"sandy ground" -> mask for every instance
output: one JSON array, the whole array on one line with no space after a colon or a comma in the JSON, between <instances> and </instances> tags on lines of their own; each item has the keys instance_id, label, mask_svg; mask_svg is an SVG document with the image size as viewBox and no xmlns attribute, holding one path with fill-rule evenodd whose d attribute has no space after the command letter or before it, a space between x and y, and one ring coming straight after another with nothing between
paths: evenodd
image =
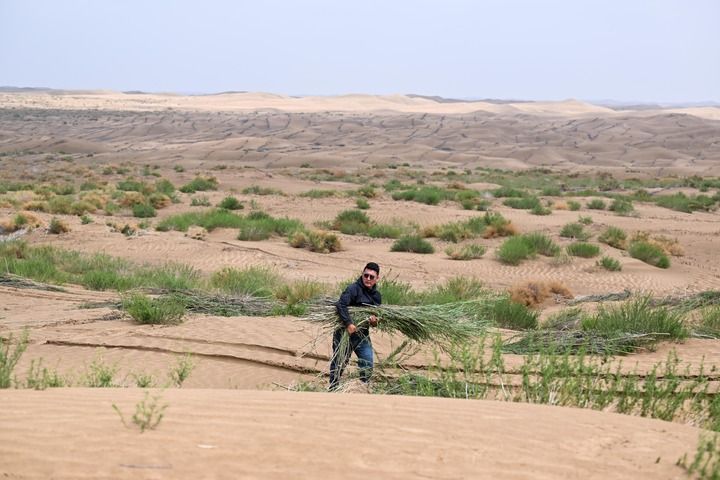
<instances>
[{"instance_id":1,"label":"sandy ground","mask_svg":"<svg viewBox=\"0 0 720 480\"><path fill-rule=\"evenodd\" d=\"M128 421L137 403L143 401L142 391L125 389L61 389L50 391L2 391L0 397L4 409L0 410L0 473L9 478L341 478L475 478L540 479L576 478L611 479L659 479L686 478L675 462L694 447L699 431L690 427L653 420L592 411L520 404L428 398L386 397L313 393L183 389L157 392L159 405L168 405L158 429L140 434L136 426L125 427L111 405L116 404Z\"/></svg>"},{"instance_id":2,"label":"sandy ground","mask_svg":"<svg viewBox=\"0 0 720 480\"><path fill-rule=\"evenodd\" d=\"M314 394L280 391L299 382L325 382L331 341L316 328L291 317L217 317L191 314L180 326L138 326L112 308L84 308L88 302L116 301L118 295L66 285L60 292L0 286L0 337L17 336L27 327L31 341L17 368L21 379L35 361L55 370L78 386L95 361L116 368L115 384L134 388L138 375L151 375L157 388L170 385L170 370L185 353L193 354L194 370L181 389L168 389L160 394L170 406L159 430L143 434L124 428L110 404L117 403L128 417L143 394L138 388L99 390L72 388L43 391L0 391L0 472L11 478L198 478L353 477L408 478L683 478L674 461L695 447L698 431L690 427L606 413L505 403L362 395ZM551 167L560 172L594 175L598 169L626 177L662 177L673 174L716 175L720 173L720 108L618 111L579 102L497 104L484 102L442 103L423 98L356 96L298 99L266 94L229 94L212 96L130 95L109 92L0 94L0 170L3 180L75 181L79 178L98 179L104 166L151 167L178 186L200 173L217 176L221 190L206 193L213 205L229 194L275 216L289 216L311 226L355 205L354 197L314 199L298 196L312 189L354 190L353 175L370 173L379 185L392 178L393 166L430 172L450 169ZM177 232L142 231L131 238L113 231L105 221L137 222L126 213L82 225L77 217L64 216L72 231L56 237L38 229L22 237L32 244L47 244L88 253L103 252L141 263L183 262L206 275L225 267L270 266L289 279L313 279L332 285L353 278L366 260L377 260L386 275L422 289L457 276L478 278L490 288L502 290L525 279L562 281L576 296L632 290L666 296L720 288L720 269L716 260L720 224L717 212L687 214L639 203L637 216L621 217L606 211L556 211L543 218L496 204L496 208L523 232L543 231L564 247L570 241L557 236L562 225L591 214L594 239L609 225L678 239L686 253L664 271L628 257L626 252L601 244L602 254L621 260L623 272L600 271L593 258L559 266L543 256L511 268L493 258L502 239L478 240L489 249L484 258L465 262L450 261L443 251L448 244L434 239L436 254L420 255L389 251L392 240L340 235L345 250L326 255L291 248L282 237L260 242L240 242L235 230L217 229L200 242ZM377 222L403 221L429 226L478 216L450 202L434 206L395 201L383 193L366 213ZM691 370L720 364L720 342L694 339L615 360L625 371L648 372L674 349ZM424 370L434 363L434 353L426 348L407 361L407 368ZM376 335L373 342L381 359L394 349L402 339ZM159 211L157 220L190 209L190 195L180 194L180 203ZM238 192L251 185L276 188L285 195L245 195ZM310 179L302 165L325 170L323 179ZM509 371L517 371L524 358L506 354ZM567 300L555 299L544 305L546 312L559 310ZM0 219L13 216L14 209L0 206ZM105 179L115 183L128 175L118 174ZM37 214L46 224L52 215Z\"/></svg>"}]
</instances>

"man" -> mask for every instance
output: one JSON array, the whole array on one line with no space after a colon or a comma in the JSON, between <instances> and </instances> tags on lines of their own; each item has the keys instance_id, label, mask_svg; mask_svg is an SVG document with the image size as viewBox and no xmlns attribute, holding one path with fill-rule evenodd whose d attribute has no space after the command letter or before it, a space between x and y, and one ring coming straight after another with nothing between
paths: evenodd
<instances>
[{"instance_id":1,"label":"man","mask_svg":"<svg viewBox=\"0 0 720 480\"><path fill-rule=\"evenodd\" d=\"M375 288L380 276L380 269L377 263L371 262L364 267L361 277L345 289L337 303L337 312L342 322L335 331L333 338L333 354L330 366L330 390L336 389L343 371L349 361L350 352L354 352L358 358L361 379L364 383L368 383L372 374L374 354L369 334L369 326L376 326L378 321L374 314L369 317L368 322L358 327L353 321L348 310L349 306L376 305L381 305L381 293ZM344 329L349 334L350 344L344 348L340 345Z\"/></svg>"}]
</instances>

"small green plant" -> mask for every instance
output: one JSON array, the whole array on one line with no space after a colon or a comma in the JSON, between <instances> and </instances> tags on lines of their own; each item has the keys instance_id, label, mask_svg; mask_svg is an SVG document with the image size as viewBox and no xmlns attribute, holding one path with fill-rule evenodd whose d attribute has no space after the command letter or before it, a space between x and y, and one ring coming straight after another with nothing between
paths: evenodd
<instances>
[{"instance_id":1,"label":"small green plant","mask_svg":"<svg viewBox=\"0 0 720 480\"><path fill-rule=\"evenodd\" d=\"M175 325L181 323L186 309L183 303L172 297L151 298L146 295L138 293L134 293L122 299L122 307L137 323L144 324L154 324Z\"/></svg>"},{"instance_id":2,"label":"small green plant","mask_svg":"<svg viewBox=\"0 0 720 480\"><path fill-rule=\"evenodd\" d=\"M152 205L148 204L135 204L132 208L133 216L137 218L149 218L154 217L158 214L155 209Z\"/></svg>"},{"instance_id":3,"label":"small green plant","mask_svg":"<svg viewBox=\"0 0 720 480\"><path fill-rule=\"evenodd\" d=\"M145 430L154 430L159 424L164 416L164 412L168 406L167 404L160 405L161 396L158 395L150 398L150 392L146 390L143 400L136 404L136 410L132 418L132 423L140 429L140 433L144 433ZM113 403L112 407L120 417L121 421L126 428L129 428L123 414L117 405Z\"/></svg>"},{"instance_id":4,"label":"small green plant","mask_svg":"<svg viewBox=\"0 0 720 480\"><path fill-rule=\"evenodd\" d=\"M533 196L534 197L514 197L508 198L503 201L503 205L516 209L520 209L531 210L537 208L543 208L538 198Z\"/></svg>"},{"instance_id":5,"label":"small green plant","mask_svg":"<svg viewBox=\"0 0 720 480\"><path fill-rule=\"evenodd\" d=\"M677 461L677 465L686 470L688 474L700 480L716 480L720 479L720 445L717 432L701 432L696 451L692 463L687 464L687 453Z\"/></svg>"},{"instance_id":6,"label":"small green plant","mask_svg":"<svg viewBox=\"0 0 720 480\"><path fill-rule=\"evenodd\" d=\"M55 217L53 217L50 222L48 228L48 232L52 234L58 234L66 233L70 231L70 229L66 222Z\"/></svg>"},{"instance_id":7,"label":"small green plant","mask_svg":"<svg viewBox=\"0 0 720 480\"><path fill-rule=\"evenodd\" d=\"M598 241L609 245L615 248L624 249L626 244L627 236L624 230L617 227L610 226L598 237Z\"/></svg>"},{"instance_id":8,"label":"small green plant","mask_svg":"<svg viewBox=\"0 0 720 480\"><path fill-rule=\"evenodd\" d=\"M169 375L172 382L179 388L180 388L190 375L195 367L195 362L190 353L186 353L185 355L179 357L174 367L170 371Z\"/></svg>"},{"instance_id":9,"label":"small green plant","mask_svg":"<svg viewBox=\"0 0 720 480\"><path fill-rule=\"evenodd\" d=\"M298 196L303 197L316 199L332 197L337 196L338 192L334 190L329 190L313 189L302 193Z\"/></svg>"},{"instance_id":10,"label":"small green plant","mask_svg":"<svg viewBox=\"0 0 720 480\"><path fill-rule=\"evenodd\" d=\"M268 187L261 187L256 185L252 185L252 186L244 188L242 191L243 194L249 194L265 196L268 195L284 195L283 192L277 189Z\"/></svg>"},{"instance_id":11,"label":"small green plant","mask_svg":"<svg viewBox=\"0 0 720 480\"><path fill-rule=\"evenodd\" d=\"M243 269L239 269L227 267L212 274L210 278L210 285L214 288L230 294L247 294L259 297L267 297L272 296L275 286L280 283L280 277L278 273L267 267L250 267Z\"/></svg>"},{"instance_id":12,"label":"small green plant","mask_svg":"<svg viewBox=\"0 0 720 480\"><path fill-rule=\"evenodd\" d=\"M218 190L218 184L217 180L213 177L201 177L199 176L194 179L188 183L182 186L179 190L184 193L194 193L198 191L203 191Z\"/></svg>"},{"instance_id":13,"label":"small green plant","mask_svg":"<svg viewBox=\"0 0 720 480\"><path fill-rule=\"evenodd\" d=\"M507 298L504 298L499 301L495 302L492 308L492 314L495 324L499 327L514 330L527 330L536 329L538 325L538 313L529 309L524 305L514 302Z\"/></svg>"},{"instance_id":14,"label":"small green plant","mask_svg":"<svg viewBox=\"0 0 720 480\"><path fill-rule=\"evenodd\" d=\"M534 215L543 216L549 215L553 212L550 208L542 206L542 205L538 203L538 204L534 206L530 209L530 213Z\"/></svg>"},{"instance_id":15,"label":"small green plant","mask_svg":"<svg viewBox=\"0 0 720 480\"><path fill-rule=\"evenodd\" d=\"M58 373L56 370L51 371L47 368L42 366L42 357L38 360L32 360L25 383L24 388L39 390L44 390L48 388L57 388L65 386L66 382Z\"/></svg>"},{"instance_id":16,"label":"small green plant","mask_svg":"<svg viewBox=\"0 0 720 480\"><path fill-rule=\"evenodd\" d=\"M579 223L586 226L593 224L594 222L591 216L587 216L579 215L578 219L578 223Z\"/></svg>"},{"instance_id":17,"label":"small green plant","mask_svg":"<svg viewBox=\"0 0 720 480\"><path fill-rule=\"evenodd\" d=\"M88 215L87 214L83 214L80 218L82 224L85 225L92 223L93 223L93 219Z\"/></svg>"},{"instance_id":18,"label":"small green plant","mask_svg":"<svg viewBox=\"0 0 720 480\"><path fill-rule=\"evenodd\" d=\"M434 253L434 248L430 242L416 235L406 235L396 240L391 247L391 252L408 252L426 254Z\"/></svg>"},{"instance_id":19,"label":"small green plant","mask_svg":"<svg viewBox=\"0 0 720 480\"><path fill-rule=\"evenodd\" d=\"M445 251L449 258L456 260L469 260L481 258L486 252L486 247L479 244L469 244L461 246L449 246Z\"/></svg>"},{"instance_id":20,"label":"small green plant","mask_svg":"<svg viewBox=\"0 0 720 480\"><path fill-rule=\"evenodd\" d=\"M609 271L621 271L622 267L619 260L613 258L608 256L603 256L599 261L598 259L597 265Z\"/></svg>"},{"instance_id":21,"label":"small green plant","mask_svg":"<svg viewBox=\"0 0 720 480\"><path fill-rule=\"evenodd\" d=\"M542 255L551 257L557 255L561 248L546 235L538 232L534 232L532 233L525 234L520 237L526 245L535 252Z\"/></svg>"},{"instance_id":22,"label":"small green plant","mask_svg":"<svg viewBox=\"0 0 720 480\"><path fill-rule=\"evenodd\" d=\"M288 243L295 248L303 248L314 252L326 254L342 250L342 245L339 238L333 233L321 231L306 231L298 230L291 234L288 239Z\"/></svg>"},{"instance_id":23,"label":"small green plant","mask_svg":"<svg viewBox=\"0 0 720 480\"><path fill-rule=\"evenodd\" d=\"M560 232L560 237L570 238L582 241L588 240L591 235L584 230L584 226L580 223L576 223L572 222L564 225Z\"/></svg>"},{"instance_id":24,"label":"small green plant","mask_svg":"<svg viewBox=\"0 0 720 480\"><path fill-rule=\"evenodd\" d=\"M218 205L218 207L223 209L230 210L239 210L244 208L244 205L236 198L232 196L226 196Z\"/></svg>"},{"instance_id":25,"label":"small green plant","mask_svg":"<svg viewBox=\"0 0 720 480\"><path fill-rule=\"evenodd\" d=\"M12 373L14 369L27 347L29 334L25 330L11 351L11 346L13 338L11 334L7 340L0 337L0 388L10 388L12 380Z\"/></svg>"},{"instance_id":26,"label":"small green plant","mask_svg":"<svg viewBox=\"0 0 720 480\"><path fill-rule=\"evenodd\" d=\"M596 198L591 200L591 201L587 203L587 207L588 209L601 210L605 210L606 206L606 202L601 199Z\"/></svg>"},{"instance_id":27,"label":"small green plant","mask_svg":"<svg viewBox=\"0 0 720 480\"><path fill-rule=\"evenodd\" d=\"M632 257L659 268L669 268L670 264L670 260L661 247L645 241L634 241L628 249L628 253Z\"/></svg>"},{"instance_id":28,"label":"small green plant","mask_svg":"<svg viewBox=\"0 0 720 480\"><path fill-rule=\"evenodd\" d=\"M510 265L518 265L524 260L534 257L536 252L534 250L522 237L516 236L518 237L511 237L504 241L497 251L497 258L503 263Z\"/></svg>"},{"instance_id":29,"label":"small green plant","mask_svg":"<svg viewBox=\"0 0 720 480\"><path fill-rule=\"evenodd\" d=\"M576 211L580 210L581 206L582 205L578 202L574 200L569 200L567 201L568 209L571 211Z\"/></svg>"},{"instance_id":30,"label":"small green plant","mask_svg":"<svg viewBox=\"0 0 720 480\"><path fill-rule=\"evenodd\" d=\"M599 247L593 244L582 242L574 242L566 247L566 250L569 255L578 257L587 258L591 258L599 255L600 251Z\"/></svg>"},{"instance_id":31,"label":"small green plant","mask_svg":"<svg viewBox=\"0 0 720 480\"><path fill-rule=\"evenodd\" d=\"M358 209L365 210L370 208L370 204L369 203L365 197L361 197L356 199L356 205Z\"/></svg>"},{"instance_id":32,"label":"small green plant","mask_svg":"<svg viewBox=\"0 0 720 480\"><path fill-rule=\"evenodd\" d=\"M615 199L610 206L609 210L614 212L618 215L624 216L628 216L634 212L634 208L632 202L626 199Z\"/></svg>"},{"instance_id":33,"label":"small green plant","mask_svg":"<svg viewBox=\"0 0 720 480\"><path fill-rule=\"evenodd\" d=\"M584 317L581 322L581 328L585 331L590 331L602 334L615 335L620 333L641 334L654 334L665 335L668 340L681 340L688 337L689 333L685 325L681 314L666 307L653 307L650 297L645 296L632 299L620 305L615 305L607 307L601 305L595 315Z\"/></svg>"},{"instance_id":34,"label":"small green plant","mask_svg":"<svg viewBox=\"0 0 720 480\"><path fill-rule=\"evenodd\" d=\"M112 366L105 364L102 358L98 357L88 366L84 375L83 374L84 385L93 388L106 388L115 387L114 378L118 370L117 366Z\"/></svg>"},{"instance_id":35,"label":"small green plant","mask_svg":"<svg viewBox=\"0 0 720 480\"><path fill-rule=\"evenodd\" d=\"M155 384L155 380L151 374L147 374L142 372L138 374L133 374L132 376L135 381L137 388L152 388Z\"/></svg>"},{"instance_id":36,"label":"small green plant","mask_svg":"<svg viewBox=\"0 0 720 480\"><path fill-rule=\"evenodd\" d=\"M185 171L185 168L181 165L176 164L176 165L173 166L173 170L176 172L181 173Z\"/></svg>"}]
</instances>

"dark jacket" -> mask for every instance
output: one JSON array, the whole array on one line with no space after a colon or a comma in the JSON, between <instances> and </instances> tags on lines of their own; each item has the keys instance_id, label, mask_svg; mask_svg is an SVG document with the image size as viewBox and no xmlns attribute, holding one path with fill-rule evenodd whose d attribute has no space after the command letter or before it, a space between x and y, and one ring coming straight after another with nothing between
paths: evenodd
<instances>
[{"instance_id":1,"label":"dark jacket","mask_svg":"<svg viewBox=\"0 0 720 480\"><path fill-rule=\"evenodd\" d=\"M349 285L342 294L336 305L338 314L345 327L353 323L348 310L348 306L375 305L381 305L381 294L374 285L370 290L364 285L360 276L357 281ZM362 330L369 330L369 326L365 325Z\"/></svg>"}]
</instances>

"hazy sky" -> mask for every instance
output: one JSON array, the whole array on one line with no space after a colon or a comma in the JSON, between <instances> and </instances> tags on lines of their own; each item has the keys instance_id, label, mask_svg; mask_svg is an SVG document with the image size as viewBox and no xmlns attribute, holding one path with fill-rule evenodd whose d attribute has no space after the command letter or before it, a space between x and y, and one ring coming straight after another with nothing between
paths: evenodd
<instances>
[{"instance_id":1,"label":"hazy sky","mask_svg":"<svg viewBox=\"0 0 720 480\"><path fill-rule=\"evenodd\" d=\"M0 85L66 88L189 92L193 93L235 90L262 91L286 94L413 93L460 98L562 99L566 98L632 100L671 102L720 100L720 0L474 0L360 0L256 0L252 1L194 0L0 0Z\"/></svg>"}]
</instances>

